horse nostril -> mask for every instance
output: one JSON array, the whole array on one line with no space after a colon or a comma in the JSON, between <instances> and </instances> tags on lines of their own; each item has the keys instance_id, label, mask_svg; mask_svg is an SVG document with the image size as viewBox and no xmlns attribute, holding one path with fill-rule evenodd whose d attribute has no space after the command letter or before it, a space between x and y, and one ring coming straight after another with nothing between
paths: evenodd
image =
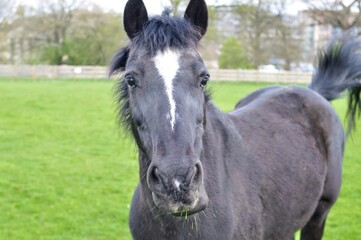
<instances>
[{"instance_id":1,"label":"horse nostril","mask_svg":"<svg viewBox=\"0 0 361 240\"><path fill-rule=\"evenodd\" d=\"M150 179L149 180L153 181L155 183L160 183L161 181L159 173L157 167L153 166L150 172L149 177Z\"/></svg>"},{"instance_id":2,"label":"horse nostril","mask_svg":"<svg viewBox=\"0 0 361 240\"><path fill-rule=\"evenodd\" d=\"M165 191L166 189L166 187L164 183L164 175L163 178L161 173L156 166L151 166L148 172L147 180L149 188L154 192L159 193L161 193Z\"/></svg>"},{"instance_id":3,"label":"horse nostril","mask_svg":"<svg viewBox=\"0 0 361 240\"><path fill-rule=\"evenodd\" d=\"M197 162L193 167L193 175L190 182L190 186L195 189L196 189L201 185L202 181L202 175L203 175L201 163L199 162Z\"/></svg>"}]
</instances>

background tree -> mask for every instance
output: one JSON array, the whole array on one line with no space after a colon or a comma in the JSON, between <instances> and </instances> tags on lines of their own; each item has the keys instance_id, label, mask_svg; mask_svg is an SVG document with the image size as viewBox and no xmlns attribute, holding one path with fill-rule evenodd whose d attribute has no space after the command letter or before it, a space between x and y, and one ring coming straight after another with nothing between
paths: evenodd
<instances>
[{"instance_id":1,"label":"background tree","mask_svg":"<svg viewBox=\"0 0 361 240\"><path fill-rule=\"evenodd\" d=\"M122 39L126 39L123 29L122 30L121 16L113 12L106 13L100 8L95 6L92 10L82 10L75 13L73 24L69 32L70 33L65 42L66 47L65 52L68 57L68 64L77 65L106 65L119 46L121 46Z\"/></svg>"},{"instance_id":2,"label":"background tree","mask_svg":"<svg viewBox=\"0 0 361 240\"><path fill-rule=\"evenodd\" d=\"M169 0L171 4L173 12L174 15L178 15L179 14L179 10L181 9L179 9L181 5L182 4L186 2L186 0Z\"/></svg>"},{"instance_id":3,"label":"background tree","mask_svg":"<svg viewBox=\"0 0 361 240\"><path fill-rule=\"evenodd\" d=\"M63 58L62 54L64 47L64 43L68 30L71 26L74 12L82 7L82 0L46 0L37 2L40 3L33 7L26 5L19 5L12 17L10 29L8 36L10 43L11 63L26 63L30 61L30 63L38 63L61 64ZM48 59L42 63L39 59Z\"/></svg>"},{"instance_id":4,"label":"background tree","mask_svg":"<svg viewBox=\"0 0 361 240\"><path fill-rule=\"evenodd\" d=\"M37 13L39 25L43 26L47 26L47 29L43 29L47 32L47 46L45 46L43 53L45 57L49 59L49 64L60 64L64 63L64 52L66 48L65 42L67 35L68 31L71 26L74 13L78 9L80 9L83 4L83 0L46 0L40 2L37 8Z\"/></svg>"},{"instance_id":5,"label":"background tree","mask_svg":"<svg viewBox=\"0 0 361 240\"><path fill-rule=\"evenodd\" d=\"M40 2L37 9L38 10L38 14L41 18L39 19L47 22L42 25L47 25L49 28L49 30L52 34L51 40L54 44L58 45L62 44L66 37L67 32L71 25L73 16L75 11L80 8L84 4L83 0L45 0Z\"/></svg>"},{"instance_id":6,"label":"background tree","mask_svg":"<svg viewBox=\"0 0 361 240\"><path fill-rule=\"evenodd\" d=\"M14 3L13 1L5 0L0 0L0 28L1 26L1 25L4 21L7 16L10 15L12 7L13 7Z\"/></svg>"},{"instance_id":7,"label":"background tree","mask_svg":"<svg viewBox=\"0 0 361 240\"><path fill-rule=\"evenodd\" d=\"M316 1L310 0L303 0L308 6L309 11L313 19L320 24L330 24L341 29L341 30L345 31L352 28L356 26L360 26L361 20L361 0L354 0L350 1L338 0L329 1L325 0Z\"/></svg>"},{"instance_id":8,"label":"background tree","mask_svg":"<svg viewBox=\"0 0 361 240\"><path fill-rule=\"evenodd\" d=\"M223 69L249 69L253 67L249 60L247 59L247 55L245 50L237 40L237 39L233 37L229 37L226 41L221 49L221 52L218 61L219 67Z\"/></svg>"},{"instance_id":9,"label":"background tree","mask_svg":"<svg viewBox=\"0 0 361 240\"><path fill-rule=\"evenodd\" d=\"M250 54L253 65L257 67L262 64L267 63L270 55L270 47L267 40L269 38L270 30L274 22L274 18L271 12L272 1L262 0L257 1L249 0L243 1L238 1L234 9L234 13L239 25L238 27L239 31L239 35L241 39L243 39L248 47L248 50Z\"/></svg>"},{"instance_id":10,"label":"background tree","mask_svg":"<svg viewBox=\"0 0 361 240\"><path fill-rule=\"evenodd\" d=\"M274 0L272 9L275 15L273 23L275 34L272 44L273 57L283 60L283 70L291 70L291 64L300 61L301 57L301 51L302 41L300 35L300 30L298 21L295 21L294 16L290 16L287 12L287 6L293 2L292 0Z\"/></svg>"},{"instance_id":11,"label":"background tree","mask_svg":"<svg viewBox=\"0 0 361 240\"><path fill-rule=\"evenodd\" d=\"M213 61L217 59L218 59L219 51L221 45L223 41L222 37L218 28L217 23L219 20L219 18L215 7L209 6L208 9L208 17L209 15L208 23L207 32L205 36L203 37L200 52L204 60L209 61Z\"/></svg>"},{"instance_id":12,"label":"background tree","mask_svg":"<svg viewBox=\"0 0 361 240\"><path fill-rule=\"evenodd\" d=\"M6 58L5 54L7 42L7 33L9 30L9 24L7 20L6 22L6 18L10 15L14 2L13 1L5 0L0 0L0 63L2 63L6 62Z\"/></svg>"},{"instance_id":13,"label":"background tree","mask_svg":"<svg viewBox=\"0 0 361 240\"><path fill-rule=\"evenodd\" d=\"M7 22L9 31L3 41L8 49L6 55L11 55L10 62L15 63L56 64L106 65L109 59L125 38L120 14L105 11L100 7L83 0L44 0L34 7L28 6L18 6L16 11L12 12L11 21ZM262 64L267 64L275 60L284 59L284 68L289 69L292 62L298 61L300 42L294 30L298 28L291 24L285 13L286 6L291 0L238 0L235 5L225 6L209 6L209 22L207 34L202 40L200 51L207 64L211 63L210 67L216 67L222 44L231 36L237 36L242 48L236 45L234 53L246 60L242 67L247 68L251 66L257 67ZM179 16L188 0L170 0L174 8L175 13ZM1 47L1 34L0 36L0 49ZM221 58L220 63L225 60Z\"/></svg>"},{"instance_id":14,"label":"background tree","mask_svg":"<svg viewBox=\"0 0 361 240\"><path fill-rule=\"evenodd\" d=\"M280 16L275 22L275 27L276 35L273 41L272 48L273 56L277 58L283 60L283 70L291 70L291 64L295 62L299 62L301 58L301 39L295 34L297 27L289 24L285 21L285 17Z\"/></svg>"},{"instance_id":15,"label":"background tree","mask_svg":"<svg viewBox=\"0 0 361 240\"><path fill-rule=\"evenodd\" d=\"M46 8L38 6L34 8L19 6L15 14L12 24L12 31L9 37L14 42L13 46L14 58L12 62L17 63L46 64L50 64L107 65L109 60L117 49L121 44L121 40L126 38L122 28L121 15L113 12L106 12L97 5L88 3L87 4L75 5L75 1L69 5L65 5L63 1L56 1L61 6L53 6L54 2L49 3ZM67 25L65 27L60 19L66 19Z\"/></svg>"}]
</instances>

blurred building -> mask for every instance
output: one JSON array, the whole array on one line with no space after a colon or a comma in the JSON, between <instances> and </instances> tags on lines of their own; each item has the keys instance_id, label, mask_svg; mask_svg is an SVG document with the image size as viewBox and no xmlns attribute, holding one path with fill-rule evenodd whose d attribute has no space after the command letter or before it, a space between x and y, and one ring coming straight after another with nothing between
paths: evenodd
<instances>
[{"instance_id":1,"label":"blurred building","mask_svg":"<svg viewBox=\"0 0 361 240\"><path fill-rule=\"evenodd\" d=\"M320 49L324 48L331 40L340 37L344 32L340 27L334 26L330 24L325 24L320 21L314 20L322 17L317 15L317 18L314 16L316 13L310 10L305 10L300 12L299 12L298 16L302 33L303 39L303 45L302 58L307 62L312 62L314 58L317 54ZM351 34L356 34L360 31L360 27L356 27L349 30ZM351 18L356 16L350 16Z\"/></svg>"}]
</instances>

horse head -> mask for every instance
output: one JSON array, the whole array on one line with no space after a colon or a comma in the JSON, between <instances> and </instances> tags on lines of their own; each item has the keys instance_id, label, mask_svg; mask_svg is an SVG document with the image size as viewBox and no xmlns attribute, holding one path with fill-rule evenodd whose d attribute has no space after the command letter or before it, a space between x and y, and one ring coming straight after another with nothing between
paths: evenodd
<instances>
[{"instance_id":1,"label":"horse head","mask_svg":"<svg viewBox=\"0 0 361 240\"><path fill-rule=\"evenodd\" d=\"M169 16L169 11L165 11L162 15L149 18L143 0L128 0L124 12L124 28L130 40L130 44L117 53L110 68L111 74L119 70L124 70L120 93L121 111L120 115L131 131L140 150L140 168L142 185L151 191L151 199L158 208L173 215L192 214L205 209L208 203L208 197L203 183L204 173L201 161L202 145L202 139L206 122L206 103L208 99L205 87L209 79L209 74L196 47L207 30L207 7L204 0L191 0L186 10L183 18Z\"/></svg>"}]
</instances>

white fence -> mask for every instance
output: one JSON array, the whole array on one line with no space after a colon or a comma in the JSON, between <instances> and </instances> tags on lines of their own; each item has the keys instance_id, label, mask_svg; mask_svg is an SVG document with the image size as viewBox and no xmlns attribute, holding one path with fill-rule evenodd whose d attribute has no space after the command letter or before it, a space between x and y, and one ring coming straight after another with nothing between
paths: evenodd
<instances>
[{"instance_id":1,"label":"white fence","mask_svg":"<svg viewBox=\"0 0 361 240\"><path fill-rule=\"evenodd\" d=\"M282 71L274 73L261 72L256 70L237 70L215 69L210 69L211 79L217 81L243 81L262 82L285 83L310 83L312 75L311 73L294 72Z\"/></svg>"},{"instance_id":2,"label":"white fence","mask_svg":"<svg viewBox=\"0 0 361 240\"><path fill-rule=\"evenodd\" d=\"M0 65L0 76L13 77L31 77L35 78L39 77L56 78L107 78L107 68L102 66L75 66L59 65L61 66L53 65Z\"/></svg>"},{"instance_id":3,"label":"white fence","mask_svg":"<svg viewBox=\"0 0 361 240\"><path fill-rule=\"evenodd\" d=\"M107 67L101 66L71 66L63 65L59 66L45 65L0 65L0 76L9 77L30 77L35 78L39 77L56 78L107 78L108 72ZM214 69L210 69L211 79L214 81L243 81L262 82L285 83L309 83L311 80L311 73L290 72L284 71L273 73L262 72L255 70L236 70Z\"/></svg>"}]
</instances>

